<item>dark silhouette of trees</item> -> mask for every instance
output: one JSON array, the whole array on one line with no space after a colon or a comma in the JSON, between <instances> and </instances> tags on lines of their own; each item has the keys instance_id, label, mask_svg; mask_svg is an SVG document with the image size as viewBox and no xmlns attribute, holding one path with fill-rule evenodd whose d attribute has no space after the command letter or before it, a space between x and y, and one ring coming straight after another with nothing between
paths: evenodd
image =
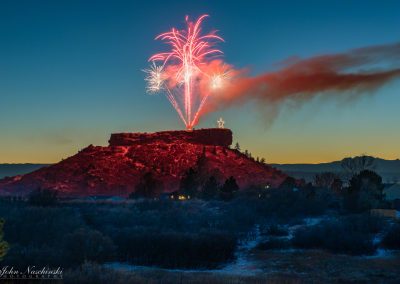
<instances>
[{"instance_id":1,"label":"dark silhouette of trees","mask_svg":"<svg viewBox=\"0 0 400 284\"><path fill-rule=\"evenodd\" d=\"M342 193L343 185L343 184L342 180L338 177L334 179L331 185L331 188L335 193L340 194Z\"/></svg>"},{"instance_id":2,"label":"dark silhouette of trees","mask_svg":"<svg viewBox=\"0 0 400 284\"><path fill-rule=\"evenodd\" d=\"M209 175L209 169L207 164L206 149L204 146L203 149L202 154L198 157L195 168L198 176L198 182L201 183L205 182Z\"/></svg>"},{"instance_id":3,"label":"dark silhouette of trees","mask_svg":"<svg viewBox=\"0 0 400 284\"><path fill-rule=\"evenodd\" d=\"M44 207L48 206L52 206L56 205L58 201L57 196L57 191L48 189L44 189L38 188L31 193L28 198L28 203L31 205L36 206L40 206Z\"/></svg>"},{"instance_id":4,"label":"dark silhouette of trees","mask_svg":"<svg viewBox=\"0 0 400 284\"><path fill-rule=\"evenodd\" d=\"M335 186L338 186L338 183L340 179L338 175L334 173L330 172L325 172L315 175L314 180L314 184L316 187L327 188L332 189L335 182L336 182Z\"/></svg>"},{"instance_id":5,"label":"dark silhouette of trees","mask_svg":"<svg viewBox=\"0 0 400 284\"><path fill-rule=\"evenodd\" d=\"M352 177L350 181L350 185L347 191L344 202L345 208L351 211L359 212L367 210L374 208L378 208L382 204L384 193L383 195L383 190L384 186L382 182L382 178L374 172L369 170L363 170L358 174Z\"/></svg>"},{"instance_id":6,"label":"dark silhouette of trees","mask_svg":"<svg viewBox=\"0 0 400 284\"><path fill-rule=\"evenodd\" d=\"M260 163L265 164L266 161L265 158L261 158L260 161Z\"/></svg>"},{"instance_id":7,"label":"dark silhouette of trees","mask_svg":"<svg viewBox=\"0 0 400 284\"><path fill-rule=\"evenodd\" d=\"M241 150L240 146L238 142L237 141L234 147L234 149L240 152Z\"/></svg>"},{"instance_id":8,"label":"dark silhouette of trees","mask_svg":"<svg viewBox=\"0 0 400 284\"><path fill-rule=\"evenodd\" d=\"M238 186L236 181L234 177L232 175L231 177L227 179L223 185L220 190L220 195L223 200L229 200L233 198L235 192L239 190L239 186Z\"/></svg>"},{"instance_id":9,"label":"dark silhouette of trees","mask_svg":"<svg viewBox=\"0 0 400 284\"><path fill-rule=\"evenodd\" d=\"M286 177L286 179L280 184L279 189L288 190L294 190L292 189L296 187L296 180L292 177Z\"/></svg>"},{"instance_id":10,"label":"dark silhouette of trees","mask_svg":"<svg viewBox=\"0 0 400 284\"><path fill-rule=\"evenodd\" d=\"M162 191L162 186L161 182L156 179L155 178L152 173L153 172L146 172L141 178L139 182L136 186L134 192L130 194L129 198L136 198L140 197L149 198L153 198L159 195Z\"/></svg>"},{"instance_id":11,"label":"dark silhouette of trees","mask_svg":"<svg viewBox=\"0 0 400 284\"><path fill-rule=\"evenodd\" d=\"M199 178L198 174L193 168L189 168L185 173L180 183L179 192L186 195L193 197L197 194L199 186Z\"/></svg>"},{"instance_id":12,"label":"dark silhouette of trees","mask_svg":"<svg viewBox=\"0 0 400 284\"><path fill-rule=\"evenodd\" d=\"M216 197L218 190L220 186L218 182L214 176L211 176L204 184L202 188L201 193L202 198L208 200Z\"/></svg>"}]
</instances>

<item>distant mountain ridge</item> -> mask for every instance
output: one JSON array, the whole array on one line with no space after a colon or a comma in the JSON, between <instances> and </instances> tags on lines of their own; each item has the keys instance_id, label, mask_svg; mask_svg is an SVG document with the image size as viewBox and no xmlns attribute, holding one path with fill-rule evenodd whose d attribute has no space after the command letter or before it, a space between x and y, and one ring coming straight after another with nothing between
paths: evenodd
<instances>
[{"instance_id":1,"label":"distant mountain ridge","mask_svg":"<svg viewBox=\"0 0 400 284\"><path fill-rule=\"evenodd\" d=\"M303 163L295 164L271 164L271 166L275 167L292 176L296 178L303 178L307 181L312 181L315 175L322 172L326 172L341 173L344 171L341 165L342 164L342 160L340 161L335 161L326 163L312 164ZM379 158L373 157L374 160L375 170L378 174L382 176L384 182L389 182L400 181L400 159L391 160L387 160Z\"/></svg>"},{"instance_id":2,"label":"distant mountain ridge","mask_svg":"<svg viewBox=\"0 0 400 284\"><path fill-rule=\"evenodd\" d=\"M31 163L3 163L5 164L0 164L0 179L9 176L9 177L13 176L26 174L46 166L49 166L50 164L39 164Z\"/></svg>"}]
</instances>

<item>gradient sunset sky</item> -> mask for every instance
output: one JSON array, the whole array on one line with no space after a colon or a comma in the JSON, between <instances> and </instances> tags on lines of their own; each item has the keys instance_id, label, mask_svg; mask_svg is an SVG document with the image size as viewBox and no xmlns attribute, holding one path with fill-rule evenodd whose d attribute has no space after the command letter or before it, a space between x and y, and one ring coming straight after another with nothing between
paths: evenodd
<instances>
[{"instance_id":1,"label":"gradient sunset sky","mask_svg":"<svg viewBox=\"0 0 400 284\"><path fill-rule=\"evenodd\" d=\"M165 47L162 43L154 41L154 36L175 26L183 27L185 14L194 18L205 13L211 16L205 23L205 29L217 29L225 41L218 46L224 51L224 60L238 68L249 68L251 75L277 69L277 63L293 56L304 58L325 54L344 52L355 48L400 42L400 1L215 1L37 1L1 0L0 5L0 163L19 163L23 162L52 163L72 155L89 144L106 145L110 133L184 129L182 124L165 97L146 95L143 69L148 67L147 58ZM221 115L234 133L234 142L239 141L243 150L247 149L255 156L265 157L270 163L320 162L337 160L347 156L367 154L389 159L400 158L400 80L393 80L375 92L366 94L352 102L316 99L298 108L286 105L272 124L261 112L262 106L246 105L210 114L202 119L198 127L213 127Z\"/></svg>"}]
</instances>

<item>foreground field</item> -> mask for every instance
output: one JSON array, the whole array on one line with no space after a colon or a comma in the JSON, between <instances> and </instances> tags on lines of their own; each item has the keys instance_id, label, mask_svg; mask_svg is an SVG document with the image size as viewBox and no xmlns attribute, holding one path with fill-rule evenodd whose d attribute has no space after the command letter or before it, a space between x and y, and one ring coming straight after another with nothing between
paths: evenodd
<instances>
[{"instance_id":1,"label":"foreground field","mask_svg":"<svg viewBox=\"0 0 400 284\"><path fill-rule=\"evenodd\" d=\"M253 266L236 271L222 269L218 270L172 270L147 267L123 266L113 268L86 264L79 270L69 272L66 277L66 283L111 283L149 283L251 283L341 283L398 283L400 278L399 266L400 258L399 253L377 257L359 257L333 254L318 250L312 251L277 251L265 252L254 250L249 256L253 261Z\"/></svg>"}]
</instances>

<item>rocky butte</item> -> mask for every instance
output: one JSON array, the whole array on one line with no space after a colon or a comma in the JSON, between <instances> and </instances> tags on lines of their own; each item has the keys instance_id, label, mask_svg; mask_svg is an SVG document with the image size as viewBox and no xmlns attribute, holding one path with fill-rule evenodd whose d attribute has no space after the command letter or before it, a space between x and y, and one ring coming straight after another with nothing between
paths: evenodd
<instances>
[{"instance_id":1,"label":"rocky butte","mask_svg":"<svg viewBox=\"0 0 400 284\"><path fill-rule=\"evenodd\" d=\"M231 176L235 178L240 188L244 189L251 185L267 185L278 186L287 176L278 170L262 163L257 162L236 150L230 149L232 142L232 132L228 129L211 128L188 131L167 131L151 133L117 133L111 135L108 147L90 145L72 156L56 164L45 167L25 175L5 178L0 181L0 194L24 195L37 188L53 189L58 191L61 196L119 195L126 196L133 192L140 179L145 173L150 172L162 185L164 192L176 191L179 187L181 178L189 168L193 168L204 177L215 176L221 183Z\"/></svg>"}]
</instances>

